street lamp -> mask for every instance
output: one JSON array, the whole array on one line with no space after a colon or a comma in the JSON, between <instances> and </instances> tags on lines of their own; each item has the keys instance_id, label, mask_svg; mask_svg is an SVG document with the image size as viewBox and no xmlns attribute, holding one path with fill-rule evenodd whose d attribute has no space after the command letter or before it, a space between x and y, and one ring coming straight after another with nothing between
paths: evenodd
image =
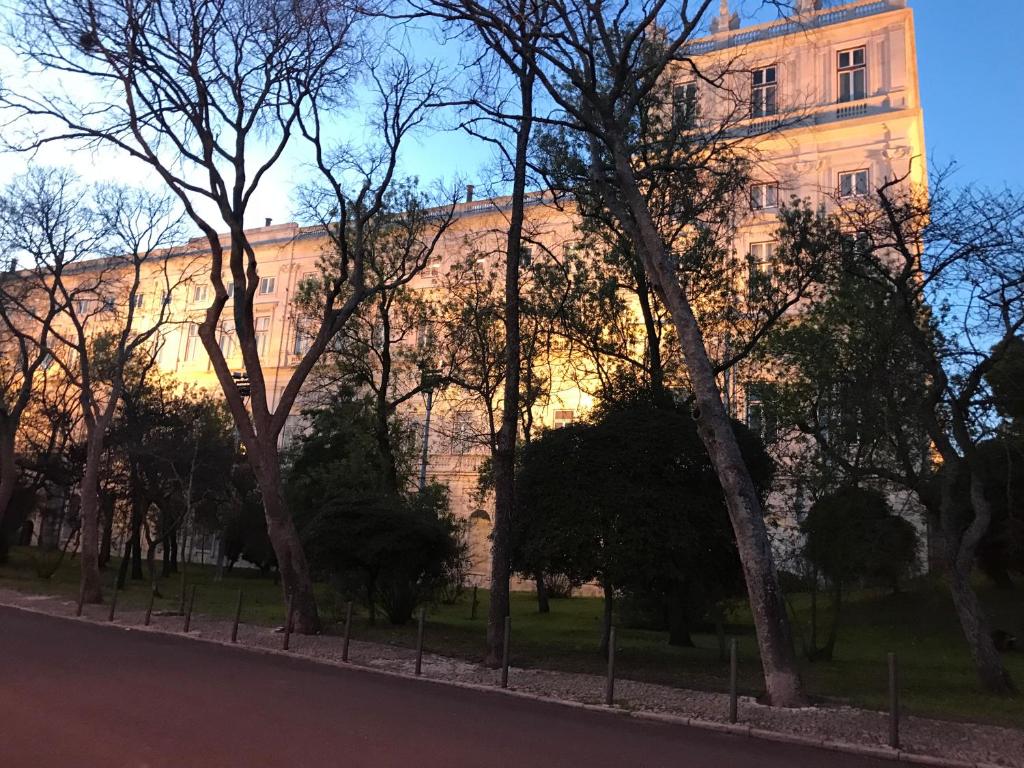
<instances>
[{"instance_id":1,"label":"street lamp","mask_svg":"<svg viewBox=\"0 0 1024 768\"><path fill-rule=\"evenodd\" d=\"M426 475L429 451L430 421L433 402L433 392L441 385L441 377L438 369L421 366L421 390L424 394L426 409L424 424L418 489L422 494L426 487Z\"/></svg>"}]
</instances>

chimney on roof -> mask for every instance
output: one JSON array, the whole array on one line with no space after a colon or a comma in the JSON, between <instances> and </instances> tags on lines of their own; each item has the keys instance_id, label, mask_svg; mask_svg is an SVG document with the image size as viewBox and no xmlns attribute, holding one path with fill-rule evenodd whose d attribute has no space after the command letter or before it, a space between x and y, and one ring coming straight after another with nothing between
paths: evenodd
<instances>
[{"instance_id":1,"label":"chimney on roof","mask_svg":"<svg viewBox=\"0 0 1024 768\"><path fill-rule=\"evenodd\" d=\"M468 203L473 202L474 196L474 185L470 184L466 184L466 193L465 202Z\"/></svg>"},{"instance_id":2,"label":"chimney on roof","mask_svg":"<svg viewBox=\"0 0 1024 768\"><path fill-rule=\"evenodd\" d=\"M272 219L268 217L266 218L265 219L265 227L270 227L272 223Z\"/></svg>"}]
</instances>

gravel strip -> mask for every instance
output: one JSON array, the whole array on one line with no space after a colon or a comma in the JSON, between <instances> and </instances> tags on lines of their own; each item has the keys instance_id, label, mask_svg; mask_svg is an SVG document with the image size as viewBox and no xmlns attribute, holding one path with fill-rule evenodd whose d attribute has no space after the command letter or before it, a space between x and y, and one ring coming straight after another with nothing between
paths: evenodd
<instances>
[{"instance_id":1,"label":"gravel strip","mask_svg":"<svg viewBox=\"0 0 1024 768\"><path fill-rule=\"evenodd\" d=\"M781 738L789 736L829 743L825 746L853 745L895 757L896 753L887 747L888 714L840 706L781 709L762 706L749 697L739 698L739 722L745 730L770 732ZM902 759L917 761L928 756L975 765L1024 767L1024 730L904 716L901 722ZM728 726L728 695L618 679L615 690L616 706L626 710L666 716ZM587 705L603 704L605 679L600 676L533 669L511 668L508 683L512 690L545 698ZM499 686L501 673L474 663L424 652L422 670L424 678L481 686ZM410 675L414 674L415 650L353 639L350 644L350 661L354 665ZM76 607L73 601L0 589L0 603L59 616L73 616ZM335 636L290 636L290 653L332 663L341 663L342 639ZM237 643L245 647L281 650L283 637L279 629L240 623ZM231 622L196 614L191 619L190 636L222 642L230 641ZM153 615L149 631L181 634L184 625L181 615ZM144 610L122 610L117 613L116 625L143 629ZM98 623L107 622L109 606L85 606L83 618Z\"/></svg>"}]
</instances>

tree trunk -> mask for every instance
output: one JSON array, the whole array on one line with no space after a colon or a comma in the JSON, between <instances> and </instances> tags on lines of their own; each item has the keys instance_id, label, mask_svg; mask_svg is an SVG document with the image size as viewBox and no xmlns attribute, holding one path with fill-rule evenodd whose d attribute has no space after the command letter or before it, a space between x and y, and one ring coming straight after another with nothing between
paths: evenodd
<instances>
[{"instance_id":1,"label":"tree trunk","mask_svg":"<svg viewBox=\"0 0 1024 768\"><path fill-rule=\"evenodd\" d=\"M99 533L98 518L99 512L98 477L102 454L102 443L103 429L97 423L87 441L86 464L80 488L80 507L81 589L85 603L103 603L103 596L99 566Z\"/></svg>"},{"instance_id":2,"label":"tree trunk","mask_svg":"<svg viewBox=\"0 0 1024 768\"><path fill-rule=\"evenodd\" d=\"M609 200L618 211L617 216L630 233L644 261L652 285L660 294L673 319L693 389L698 430L721 484L744 572L752 615L755 624L769 702L778 706L802 706L805 701L798 672L789 623L773 559L760 498L743 458L720 392L699 325L668 256L668 249L652 218L631 167L632 158L621 143L614 148L618 186L625 200Z\"/></svg>"},{"instance_id":3,"label":"tree trunk","mask_svg":"<svg viewBox=\"0 0 1024 768\"><path fill-rule=\"evenodd\" d=\"M118 572L116 582L117 588L120 590L124 589L126 583L129 565L133 551L137 547L137 542L130 536L125 543L122 557L118 568Z\"/></svg>"},{"instance_id":4,"label":"tree trunk","mask_svg":"<svg viewBox=\"0 0 1024 768\"><path fill-rule=\"evenodd\" d=\"M519 396L521 356L519 271L521 258L528 153L532 124L533 74L523 74L520 79L520 93L522 114L517 127L510 217L506 245L504 301L505 347L505 373L501 423L492 457L495 494L495 513L492 543L490 594L487 627L487 652L484 664L493 668L500 665L503 657L504 621L510 610L509 582L511 574L511 518L514 509L515 473L515 452L519 419Z\"/></svg>"},{"instance_id":5,"label":"tree trunk","mask_svg":"<svg viewBox=\"0 0 1024 768\"><path fill-rule=\"evenodd\" d=\"M15 433L5 425L0 430L0 530L2 530L4 520L17 484L18 475L15 456Z\"/></svg>"},{"instance_id":6,"label":"tree trunk","mask_svg":"<svg viewBox=\"0 0 1024 768\"><path fill-rule=\"evenodd\" d=\"M695 647L690 632L689 623L684 601L684 592L680 585L675 584L671 592L668 609L669 629L669 645L683 647Z\"/></svg>"},{"instance_id":7,"label":"tree trunk","mask_svg":"<svg viewBox=\"0 0 1024 768\"><path fill-rule=\"evenodd\" d=\"M276 556L283 592L284 602L292 601L295 615L295 631L302 634L315 634L321 629L311 577L296 527L284 501L279 459L275 445L258 461L252 463L262 494L268 534Z\"/></svg>"},{"instance_id":8,"label":"tree trunk","mask_svg":"<svg viewBox=\"0 0 1024 768\"><path fill-rule=\"evenodd\" d=\"M109 494L105 493L101 495L102 505L101 507L103 515L103 529L101 542L99 559L101 568L105 568L109 562L111 557L114 516L115 506L112 498Z\"/></svg>"},{"instance_id":9,"label":"tree trunk","mask_svg":"<svg viewBox=\"0 0 1024 768\"><path fill-rule=\"evenodd\" d=\"M599 647L599 651L602 656L607 658L609 646L611 628L613 620L614 598L614 591L612 585L606 583L602 583L603 593L604 598L603 603L603 611L601 637Z\"/></svg>"},{"instance_id":10,"label":"tree trunk","mask_svg":"<svg viewBox=\"0 0 1024 768\"><path fill-rule=\"evenodd\" d=\"M544 614L550 613L550 605L548 591L543 572L538 572L536 576L536 588L538 603L538 612Z\"/></svg>"}]
</instances>

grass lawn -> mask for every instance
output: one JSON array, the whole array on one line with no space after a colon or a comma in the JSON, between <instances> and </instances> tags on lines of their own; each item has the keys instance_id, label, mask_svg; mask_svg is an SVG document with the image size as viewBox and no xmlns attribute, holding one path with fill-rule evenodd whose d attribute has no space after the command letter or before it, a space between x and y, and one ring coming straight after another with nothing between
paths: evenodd
<instances>
[{"instance_id":1,"label":"grass lawn","mask_svg":"<svg viewBox=\"0 0 1024 768\"><path fill-rule=\"evenodd\" d=\"M903 700L909 713L1024 726L1024 696L1001 698L985 695L980 690L947 593L940 582L926 578L899 595L863 592L850 596L834 662L803 663L802 672L811 696L876 709L885 708L887 686L886 653L894 650L899 656ZM511 661L516 665L603 674L604 662L596 653L602 601L591 597L552 601L551 614L538 614L533 594L513 593ZM616 664L622 677L693 688L725 690L729 664L719 661L717 638L712 634L694 634L695 648L668 647L665 633L619 628ZM212 566L191 565L188 572L189 583L198 585L196 612L232 618L239 588L244 590L243 621L271 625L284 623L280 588L251 570L239 570L214 584ZM468 591L456 605L435 605L428 611L427 650L472 660L482 659L488 595L480 589L477 617L471 621ZM26 591L60 594L74 600L78 592L77 561L66 560L49 581L37 576L35 549L13 548L9 563L0 567L0 586ZM1012 591L998 591L981 582L978 586L993 623L1024 640L1024 586ZM760 690L757 650L749 615L737 608L726 630L739 638L741 685L752 694ZM415 644L415 625L394 628L384 620L371 627L362 614L353 621L353 637L407 646ZM177 610L180 598L180 580L175 577L160 584L163 596L156 601L156 610ZM320 585L317 593L326 622L337 622L344 610L328 587ZM119 605L143 608L148 600L148 585L136 582L118 596ZM1024 652L1006 654L1005 660L1017 684L1024 687ZM807 601L796 595L793 604L803 620ZM106 577L113 583L115 563L108 567Z\"/></svg>"}]
</instances>

